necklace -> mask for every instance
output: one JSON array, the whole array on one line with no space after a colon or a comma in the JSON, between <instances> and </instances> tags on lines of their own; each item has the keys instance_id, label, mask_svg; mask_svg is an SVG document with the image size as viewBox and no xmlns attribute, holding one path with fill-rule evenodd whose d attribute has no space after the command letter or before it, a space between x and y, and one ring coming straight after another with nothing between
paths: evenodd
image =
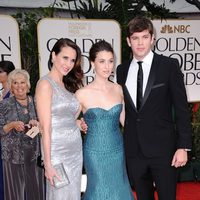
<instances>
[{"instance_id":1,"label":"necklace","mask_svg":"<svg viewBox=\"0 0 200 200\"><path fill-rule=\"evenodd\" d=\"M22 114L26 115L27 114L28 114L28 118L30 118L29 113L29 100L27 96L25 99L17 99L14 95L15 101L15 103L17 114L20 121L20 113L18 108L18 104L20 106L22 110ZM19 102L16 100L27 100L27 105L23 105Z\"/></svg>"},{"instance_id":2,"label":"necklace","mask_svg":"<svg viewBox=\"0 0 200 200\"><path fill-rule=\"evenodd\" d=\"M15 97L16 100L27 100L27 96L24 98L17 98Z\"/></svg>"}]
</instances>

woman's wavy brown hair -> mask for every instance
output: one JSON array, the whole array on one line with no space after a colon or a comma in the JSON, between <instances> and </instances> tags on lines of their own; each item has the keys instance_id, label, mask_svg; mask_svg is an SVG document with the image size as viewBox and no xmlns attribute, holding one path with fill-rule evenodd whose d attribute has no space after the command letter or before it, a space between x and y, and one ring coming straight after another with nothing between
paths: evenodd
<instances>
[{"instance_id":1,"label":"woman's wavy brown hair","mask_svg":"<svg viewBox=\"0 0 200 200\"><path fill-rule=\"evenodd\" d=\"M52 60L52 52L55 52L56 55L60 53L63 47L69 47L73 48L76 52L76 58L74 66L70 72L65 76L63 78L63 82L65 86L66 89L71 92L74 93L81 87L83 86L82 80L83 78L83 72L81 68L81 51L79 47L71 40L67 38L60 38L55 44L52 49L50 55L48 62L48 67L50 71L53 65Z\"/></svg>"}]
</instances>

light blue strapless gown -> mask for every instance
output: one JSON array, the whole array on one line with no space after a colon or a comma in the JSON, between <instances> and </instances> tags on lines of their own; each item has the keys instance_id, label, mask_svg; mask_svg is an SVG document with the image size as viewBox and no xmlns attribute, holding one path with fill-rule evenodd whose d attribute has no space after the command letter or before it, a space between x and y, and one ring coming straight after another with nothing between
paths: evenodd
<instances>
[{"instance_id":1,"label":"light blue strapless gown","mask_svg":"<svg viewBox=\"0 0 200 200\"><path fill-rule=\"evenodd\" d=\"M84 164L87 176L87 184L86 191L82 199L83 200L134 200L127 176L125 164L124 150L123 141L122 135L119 128L119 118L122 108L122 104L118 104L107 110L100 108L92 108L88 109L84 115L84 118L88 126L88 130L84 142Z\"/></svg>"}]
</instances>

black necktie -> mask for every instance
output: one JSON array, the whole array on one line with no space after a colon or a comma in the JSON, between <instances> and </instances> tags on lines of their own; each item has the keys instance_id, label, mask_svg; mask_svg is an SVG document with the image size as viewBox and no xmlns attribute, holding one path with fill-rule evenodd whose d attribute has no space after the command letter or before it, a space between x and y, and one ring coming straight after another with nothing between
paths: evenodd
<instances>
[{"instance_id":1,"label":"black necktie","mask_svg":"<svg viewBox=\"0 0 200 200\"><path fill-rule=\"evenodd\" d=\"M142 61L138 61L139 69L138 68L137 81L137 103L136 101L137 110L139 110L141 106L143 94L143 74L142 65Z\"/></svg>"}]
</instances>

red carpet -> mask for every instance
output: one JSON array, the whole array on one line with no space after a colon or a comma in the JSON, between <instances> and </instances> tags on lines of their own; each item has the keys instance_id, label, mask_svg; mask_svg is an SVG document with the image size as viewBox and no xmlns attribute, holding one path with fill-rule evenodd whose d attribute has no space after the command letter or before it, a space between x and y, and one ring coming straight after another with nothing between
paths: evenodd
<instances>
[{"instance_id":1,"label":"red carpet","mask_svg":"<svg viewBox=\"0 0 200 200\"><path fill-rule=\"evenodd\" d=\"M181 182L183 183L178 183L177 188L177 195L176 200L200 200L200 182ZM156 196L155 200L158 200L157 195L155 192L155 198ZM135 198L135 200L137 200L136 197ZM134 195L135 196L135 192Z\"/></svg>"}]
</instances>

